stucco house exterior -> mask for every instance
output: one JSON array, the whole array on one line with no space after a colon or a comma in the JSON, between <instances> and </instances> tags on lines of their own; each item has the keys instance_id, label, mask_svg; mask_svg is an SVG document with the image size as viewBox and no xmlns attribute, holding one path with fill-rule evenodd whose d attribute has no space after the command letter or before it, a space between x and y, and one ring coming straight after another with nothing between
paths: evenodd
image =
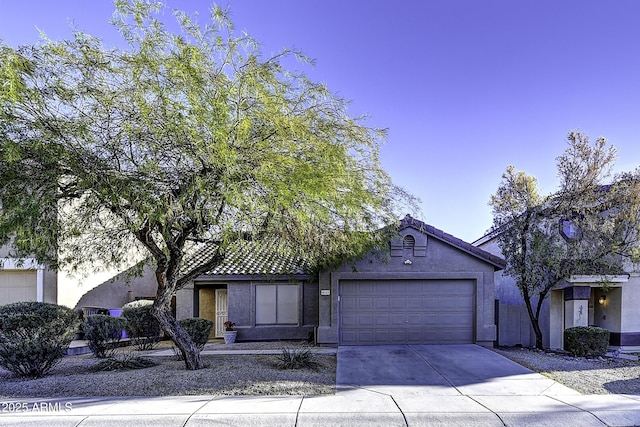
<instances>
[{"instance_id":1,"label":"stucco house exterior","mask_svg":"<svg viewBox=\"0 0 640 427\"><path fill-rule=\"evenodd\" d=\"M304 260L278 255L266 245L258 247L245 243L234 248L219 267L198 277L176 294L175 313L177 318L200 317L211 319L215 324L213 336L222 337L224 320L236 322L237 340L312 339L321 345L439 344L475 343L490 347L496 338L496 326L494 320L494 273L504 267L504 260L407 215L402 221L388 251L373 252L357 261L311 276ZM100 305L119 304L128 292L125 282L112 280L102 285L107 291L94 290L86 294L78 305ZM204 246L193 253L185 263L185 271L210 257L211 248ZM151 294L153 277L139 278L137 287ZM120 299L109 302L104 298L116 295Z\"/></svg>"},{"instance_id":2,"label":"stucco house exterior","mask_svg":"<svg viewBox=\"0 0 640 427\"><path fill-rule=\"evenodd\" d=\"M564 345L564 329L575 326L597 326L610 330L610 346L625 351L640 351L640 274L639 266L626 262L623 274L613 276L591 275L574 275L556 285L543 305L540 324L543 335L543 345L547 348L562 349ZM535 339L520 291L517 287L513 278L506 275L501 271L495 271L495 294L498 310L498 335L497 344L502 345L514 345L535 346ZM502 256L498 243L498 233L490 232L472 244L498 256Z\"/></svg>"}]
</instances>

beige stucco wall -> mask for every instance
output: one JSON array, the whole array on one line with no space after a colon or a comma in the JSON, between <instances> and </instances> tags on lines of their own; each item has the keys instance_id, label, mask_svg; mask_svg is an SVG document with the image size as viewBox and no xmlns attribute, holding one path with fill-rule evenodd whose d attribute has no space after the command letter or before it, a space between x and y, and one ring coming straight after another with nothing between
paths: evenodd
<instances>
[{"instance_id":1,"label":"beige stucco wall","mask_svg":"<svg viewBox=\"0 0 640 427\"><path fill-rule=\"evenodd\" d=\"M155 280L153 267L149 266L145 266L141 276L137 276L129 277L130 272L121 273L104 281L96 286L94 286L80 297L74 305L77 308L85 306L101 307L109 309L120 308L125 304L134 298L147 297L155 297L157 288L157 283Z\"/></svg>"}]
</instances>

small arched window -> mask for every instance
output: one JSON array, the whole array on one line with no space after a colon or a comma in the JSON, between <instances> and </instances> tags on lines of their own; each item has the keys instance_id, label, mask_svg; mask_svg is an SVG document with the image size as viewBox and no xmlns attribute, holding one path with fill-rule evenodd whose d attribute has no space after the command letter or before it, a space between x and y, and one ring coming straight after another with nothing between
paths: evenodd
<instances>
[{"instance_id":1,"label":"small arched window","mask_svg":"<svg viewBox=\"0 0 640 427\"><path fill-rule=\"evenodd\" d=\"M414 237L410 235L406 235L403 240L403 255L406 257L410 257L414 255L415 242L415 238Z\"/></svg>"},{"instance_id":2,"label":"small arched window","mask_svg":"<svg viewBox=\"0 0 640 427\"><path fill-rule=\"evenodd\" d=\"M403 248L406 249L413 249L415 246L415 239L414 237L410 235L406 235L403 240Z\"/></svg>"}]
</instances>

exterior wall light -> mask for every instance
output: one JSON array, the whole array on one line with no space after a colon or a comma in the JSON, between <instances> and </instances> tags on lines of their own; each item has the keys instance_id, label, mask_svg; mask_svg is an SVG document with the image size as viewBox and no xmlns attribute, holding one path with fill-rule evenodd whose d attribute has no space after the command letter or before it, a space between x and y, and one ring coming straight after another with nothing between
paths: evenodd
<instances>
[{"instance_id":1,"label":"exterior wall light","mask_svg":"<svg viewBox=\"0 0 640 427\"><path fill-rule=\"evenodd\" d=\"M602 305L605 304L606 300L606 295L601 295L599 298L598 302Z\"/></svg>"},{"instance_id":2,"label":"exterior wall light","mask_svg":"<svg viewBox=\"0 0 640 427\"><path fill-rule=\"evenodd\" d=\"M411 265L412 263L413 262L409 259L406 259L404 262L405 265Z\"/></svg>"}]
</instances>

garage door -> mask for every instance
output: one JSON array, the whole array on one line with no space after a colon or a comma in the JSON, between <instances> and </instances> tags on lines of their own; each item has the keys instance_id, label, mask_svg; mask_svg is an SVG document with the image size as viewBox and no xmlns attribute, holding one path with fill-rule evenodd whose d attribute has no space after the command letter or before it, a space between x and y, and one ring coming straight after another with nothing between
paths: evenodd
<instances>
[{"instance_id":1,"label":"garage door","mask_svg":"<svg viewBox=\"0 0 640 427\"><path fill-rule=\"evenodd\" d=\"M342 345L428 344L457 344L474 342L474 296L475 282L471 280L420 280L368 281L340 281L341 320L340 335Z\"/></svg>"},{"instance_id":2,"label":"garage door","mask_svg":"<svg viewBox=\"0 0 640 427\"><path fill-rule=\"evenodd\" d=\"M5 270L0 272L0 305L21 301L36 301L37 295L37 275L35 270Z\"/></svg>"}]
</instances>

